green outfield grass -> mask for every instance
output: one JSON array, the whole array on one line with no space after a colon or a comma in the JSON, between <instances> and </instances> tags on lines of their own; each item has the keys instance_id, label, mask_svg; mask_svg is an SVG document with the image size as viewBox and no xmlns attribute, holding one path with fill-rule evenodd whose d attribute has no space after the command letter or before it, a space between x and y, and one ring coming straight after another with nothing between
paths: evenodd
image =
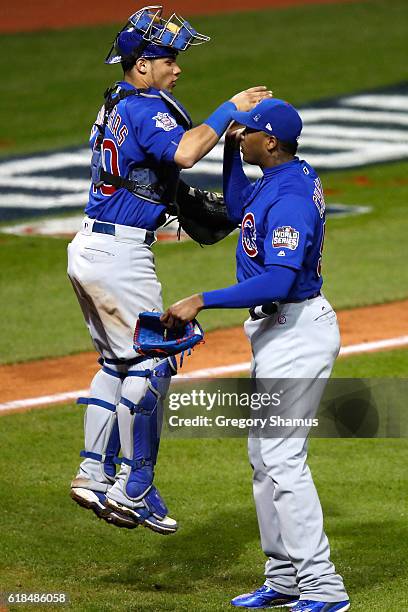
<instances>
[{"instance_id":1,"label":"green outfield grass","mask_svg":"<svg viewBox=\"0 0 408 612\"><path fill-rule=\"evenodd\" d=\"M367 353L346 357L342 357L336 360L332 376L336 377L347 378L385 378L389 377L400 378L408 378L408 349L399 349L398 350Z\"/></svg>"},{"instance_id":2,"label":"green outfield grass","mask_svg":"<svg viewBox=\"0 0 408 612\"><path fill-rule=\"evenodd\" d=\"M214 106L238 91L252 85L264 83L272 87L276 95L298 104L328 96L391 84L406 79L406 50L408 6L405 0L370 0L365 2L324 6L315 6L211 17L193 18L195 26L212 37L212 42L179 57L185 76L177 86L177 96L187 105L196 121L202 120ZM0 114L8 120L3 122L0 147L2 155L84 143L106 86L120 76L120 68L104 66L103 61L119 25L0 36L1 46L0 71L3 76L0 86Z\"/></svg>"},{"instance_id":3,"label":"green outfield grass","mask_svg":"<svg viewBox=\"0 0 408 612\"><path fill-rule=\"evenodd\" d=\"M408 254L406 205L408 200L408 185L405 180L408 164L400 163L351 172L331 173L324 177L325 186L337 192L327 200L373 206L370 214L342 219L329 219L323 264L324 288L327 296L338 309L408 298ZM78 352L91 349L91 345L81 312L66 275L66 240L41 237L16 237L3 234L0 240L0 250L2 265L0 269L0 293L6 297L2 305L4 325L0 350L0 362L10 362ZM203 249L193 242L170 244L156 244L154 248L159 277L162 281L164 301L166 305L194 292L222 287L234 283L236 236L231 236L217 245ZM216 310L201 313L200 319L206 330L240 324L246 317L245 310ZM362 173L367 177L370 186L361 186L353 179Z\"/></svg>"},{"instance_id":4,"label":"green outfield grass","mask_svg":"<svg viewBox=\"0 0 408 612\"><path fill-rule=\"evenodd\" d=\"M191 110L196 120L202 119L213 106L231 93L254 83L267 82L279 94L298 104L328 96L394 83L406 79L405 53L408 6L405 0L371 0L366 2L323 6L298 7L293 9L198 18L196 26L213 36L213 42L182 56L181 62L188 78L181 81L176 93ZM84 143L104 87L120 73L102 62L116 26L106 27L0 36L6 52L0 58L0 68L4 76L0 101L4 123L0 148L2 154ZM329 220L324 260L325 292L338 309L408 297L406 204L408 199L407 163L397 163L349 172L330 173L323 176L325 187L333 191L327 201L371 205L374 212L361 217ZM91 345L78 307L65 274L65 240L44 238L17 238L3 235L0 239L0 281L4 326L0 351L0 364L88 350ZM193 243L155 246L156 260L166 305L192 292L224 286L234 282L234 236L217 245L203 250ZM246 311L218 311L202 313L201 320L207 330L242 323ZM362 173L368 178L368 185L360 185L354 181Z\"/></svg>"},{"instance_id":5,"label":"green outfield grass","mask_svg":"<svg viewBox=\"0 0 408 612\"><path fill-rule=\"evenodd\" d=\"M0 591L68 592L75 612L121 612L216 612L230 609L229 598L261 585L264 558L260 548L244 439L163 439L156 481L181 529L176 535L165 538L140 528L132 532L115 529L74 504L68 496L69 483L77 468L82 441L83 409L70 405L1 417L0 441L3 482L0 549ZM197 28L212 36L214 42L180 58L185 75L174 92L191 111L196 123L231 94L254 84L266 83L276 94L299 105L325 97L389 85L406 80L407 0L371 0L347 4L301 7L285 10L194 18ZM407 439L310 440L310 463L323 505L334 563L345 579L355 611L383 612L406 608L408 587L408 534L406 510ZM105 88L121 71L102 64L116 29L109 26L2 36L0 114L4 118L0 142L0 156L84 144ZM371 214L345 219L329 219L324 260L325 293L338 309L408 298L407 243L408 162L322 175L329 201L372 206ZM66 240L0 235L0 293L2 300L1 364L69 354L92 349L77 301L66 277ZM203 250L196 244L155 245L154 250L166 305L190 293L234 283L234 236ZM400 350L338 359L334 377L408 377L408 350ZM242 323L246 311L216 310L199 316L206 330Z\"/></svg>"},{"instance_id":6,"label":"green outfield grass","mask_svg":"<svg viewBox=\"0 0 408 612\"><path fill-rule=\"evenodd\" d=\"M82 409L68 405L30 413L1 417L2 472L7 483L2 498L2 536L0 542L0 591L68 592L74 609L87 612L116 611L153 612L170 611L203 612L228 610L230 597L261 585L264 557L260 550L244 439L180 440L163 439L156 481L181 529L175 536L162 537L141 528L131 532L110 527L74 504L68 496L69 481L75 472L81 447ZM325 511L326 529L331 541L332 557L345 580L356 611L371 610L379 612L403 609L406 602L408 542L404 488L406 481L406 440L314 440L310 444L310 463Z\"/></svg>"}]
</instances>

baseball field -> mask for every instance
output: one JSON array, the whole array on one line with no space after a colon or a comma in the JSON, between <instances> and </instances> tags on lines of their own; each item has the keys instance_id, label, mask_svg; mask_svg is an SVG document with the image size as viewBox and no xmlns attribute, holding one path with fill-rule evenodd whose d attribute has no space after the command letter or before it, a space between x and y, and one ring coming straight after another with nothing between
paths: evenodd
<instances>
[{"instance_id":1,"label":"baseball field","mask_svg":"<svg viewBox=\"0 0 408 612\"><path fill-rule=\"evenodd\" d=\"M104 11L104 2L82 11L56 10L54 3L43 2L41 10L11 8L0 27L1 53L0 216L0 282L2 313L0 353L2 497L0 552L0 592L68 593L73 611L228 611L230 598L261 585L263 567L244 438L162 440L156 481L181 529L166 539L141 528L129 532L107 525L74 504L69 497L69 483L75 472L82 443L83 410L74 404L75 391L85 389L97 367L96 357L66 274L66 249L69 237L9 232L10 223L70 218L80 207L37 210L25 205L26 198L50 197L36 181L47 174L46 162L38 175L18 176L18 169L45 155L75 152L85 144L105 87L120 76L119 70L102 64L113 37L131 8L124 1ZM269 85L276 95L304 109L305 117L323 117L320 125L307 127L303 156L315 156L325 190L329 212L323 266L325 293L338 311L342 337L342 352L335 366L334 377L408 379L408 149L408 82L407 75L408 5L405 0L368 0L360 2L270 2L209 5L207 10L181 6L198 30L210 35L213 41L182 57L183 75L175 93L199 124L215 106L238 91L257 84ZM408 607L407 439L403 438L311 439L310 464L321 499L334 561L347 586L354 610L393 611ZM212 247L202 248L191 241L155 243L154 252L166 306L191 293L234 284L236 234ZM249 350L240 327L246 316L245 310L214 310L199 315L207 340L185 363L182 372L211 376L248 375ZM219 177L209 174L208 187L219 188ZM8 178L9 167L17 168L13 185Z\"/></svg>"}]
</instances>

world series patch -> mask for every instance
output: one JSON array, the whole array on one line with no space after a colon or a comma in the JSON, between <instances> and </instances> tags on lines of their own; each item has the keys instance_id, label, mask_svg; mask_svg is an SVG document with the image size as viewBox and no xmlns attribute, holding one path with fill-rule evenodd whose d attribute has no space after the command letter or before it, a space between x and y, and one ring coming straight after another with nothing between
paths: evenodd
<instances>
[{"instance_id":1,"label":"world series patch","mask_svg":"<svg viewBox=\"0 0 408 612\"><path fill-rule=\"evenodd\" d=\"M290 226L282 226L274 229L273 233L272 244L273 248L287 248L291 250L295 250L298 246L299 242L299 232L294 228Z\"/></svg>"}]
</instances>

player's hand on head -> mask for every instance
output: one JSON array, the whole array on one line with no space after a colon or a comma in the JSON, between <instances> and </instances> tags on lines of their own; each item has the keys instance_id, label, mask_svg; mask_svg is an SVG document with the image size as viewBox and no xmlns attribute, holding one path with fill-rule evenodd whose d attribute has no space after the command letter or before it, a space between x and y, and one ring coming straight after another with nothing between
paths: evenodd
<instances>
[{"instance_id":1,"label":"player's hand on head","mask_svg":"<svg viewBox=\"0 0 408 612\"><path fill-rule=\"evenodd\" d=\"M177 302L168 308L163 314L160 319L164 326L169 328L186 323L193 320L197 315L199 311L203 308L204 304L201 294L196 294Z\"/></svg>"},{"instance_id":2,"label":"player's hand on head","mask_svg":"<svg viewBox=\"0 0 408 612\"><path fill-rule=\"evenodd\" d=\"M246 112L250 110L264 99L273 97L273 93L265 86L256 86L243 91L237 94L231 98L231 102L233 102L236 106L238 111Z\"/></svg>"},{"instance_id":3,"label":"player's hand on head","mask_svg":"<svg viewBox=\"0 0 408 612\"><path fill-rule=\"evenodd\" d=\"M245 127L238 123L234 121L230 125L228 129L225 134L225 145L238 149L240 145L241 141L242 134L245 128Z\"/></svg>"}]
</instances>

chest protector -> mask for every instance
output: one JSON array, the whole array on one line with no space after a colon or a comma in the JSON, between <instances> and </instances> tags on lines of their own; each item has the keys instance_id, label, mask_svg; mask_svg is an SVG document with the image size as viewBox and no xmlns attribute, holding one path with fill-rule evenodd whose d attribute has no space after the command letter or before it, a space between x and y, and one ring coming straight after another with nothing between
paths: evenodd
<instances>
[{"instance_id":1,"label":"chest protector","mask_svg":"<svg viewBox=\"0 0 408 612\"><path fill-rule=\"evenodd\" d=\"M178 168L171 164L162 164L160 168L151 168L146 165L134 166L127 177L117 176L105 170L102 163L102 146L110 113L119 102L130 96L136 96L162 99L176 119L178 124L187 130L191 129L193 123L188 113L183 107L169 92L161 91L157 94L147 94L147 90L141 89L119 89L117 84L105 91L104 113L102 124L95 124L98 130L91 161L91 179L96 188L100 187L104 184L112 185L118 189L123 188L143 199L155 204L168 205L175 202L179 173Z\"/></svg>"}]
</instances>

